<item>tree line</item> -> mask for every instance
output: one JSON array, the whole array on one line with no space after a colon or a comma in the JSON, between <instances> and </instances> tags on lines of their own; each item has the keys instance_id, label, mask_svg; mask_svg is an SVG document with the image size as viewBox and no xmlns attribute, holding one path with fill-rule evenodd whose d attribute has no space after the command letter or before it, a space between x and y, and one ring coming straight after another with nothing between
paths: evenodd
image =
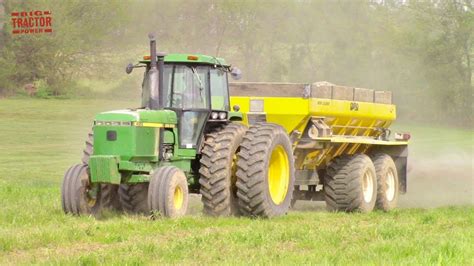
<instances>
[{"instance_id":1,"label":"tree line","mask_svg":"<svg viewBox=\"0 0 474 266\"><path fill-rule=\"evenodd\" d=\"M123 65L129 61L136 61L148 51L147 32L156 32L159 50L170 52L199 53L222 57L242 69L245 81L267 81L300 82L329 81L336 84L393 91L401 113L413 120L472 122L473 71L472 64L474 51L472 41L474 30L473 2L469 0L437 0L425 1L391 0L322 1L312 0L288 0L270 1L242 0L238 1L222 0L90 1L68 0L23 1L3 0L2 33L0 37L0 94L11 95L22 90L25 84L39 82L52 95L62 95L74 88L78 79L114 80L123 74ZM54 33L48 34L12 35L9 15L12 11L46 9L52 10Z\"/></svg>"}]
</instances>

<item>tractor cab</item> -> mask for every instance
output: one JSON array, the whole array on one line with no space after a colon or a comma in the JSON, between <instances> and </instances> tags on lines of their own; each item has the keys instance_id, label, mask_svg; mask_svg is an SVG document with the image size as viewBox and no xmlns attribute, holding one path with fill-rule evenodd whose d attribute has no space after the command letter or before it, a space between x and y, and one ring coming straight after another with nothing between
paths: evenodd
<instances>
[{"instance_id":1,"label":"tractor cab","mask_svg":"<svg viewBox=\"0 0 474 266\"><path fill-rule=\"evenodd\" d=\"M131 67L145 67L144 79L142 85L142 100L141 107L151 109L167 109L176 112L178 118L179 142L179 148L195 149L199 144L206 122L225 122L231 119L229 114L230 108L229 104L228 81L227 73L238 79L240 75L240 70L230 67L223 59L205 55L173 54L166 55L158 53L156 71L152 56L145 56L139 65L127 65L127 73L131 72Z\"/></svg>"},{"instance_id":2,"label":"tractor cab","mask_svg":"<svg viewBox=\"0 0 474 266\"><path fill-rule=\"evenodd\" d=\"M229 102L227 73L230 69L223 59L202 55L172 54L164 56L163 61L161 83L157 84L159 92L157 96L161 106L158 108L171 110L177 113L178 121L179 138L178 140L180 148L196 148L203 132L204 126L207 122L219 122L228 121L229 117L228 112L230 111ZM156 89L154 72L151 68L151 62L147 60L139 62L146 65L146 69L142 86L142 108L148 108L152 109L151 101L153 101L154 91ZM147 59L150 57L143 57Z\"/></svg>"}]
</instances>

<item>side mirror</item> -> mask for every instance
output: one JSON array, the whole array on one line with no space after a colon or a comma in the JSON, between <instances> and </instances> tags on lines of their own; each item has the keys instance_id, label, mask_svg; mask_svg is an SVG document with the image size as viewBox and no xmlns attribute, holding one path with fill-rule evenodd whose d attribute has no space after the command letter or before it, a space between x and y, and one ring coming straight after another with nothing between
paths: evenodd
<instances>
[{"instance_id":1,"label":"side mirror","mask_svg":"<svg viewBox=\"0 0 474 266\"><path fill-rule=\"evenodd\" d=\"M133 71L134 65L131 63L130 63L127 65L125 70L127 74L129 74Z\"/></svg>"},{"instance_id":2,"label":"side mirror","mask_svg":"<svg viewBox=\"0 0 474 266\"><path fill-rule=\"evenodd\" d=\"M238 80L241 79L242 75L242 71L238 68L236 67L232 67L231 70L231 75L234 80Z\"/></svg>"}]
</instances>

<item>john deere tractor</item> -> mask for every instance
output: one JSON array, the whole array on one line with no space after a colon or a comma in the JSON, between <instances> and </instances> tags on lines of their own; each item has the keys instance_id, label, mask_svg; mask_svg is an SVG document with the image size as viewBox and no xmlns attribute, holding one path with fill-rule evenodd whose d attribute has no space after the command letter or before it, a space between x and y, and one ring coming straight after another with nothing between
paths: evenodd
<instances>
[{"instance_id":1,"label":"john deere tractor","mask_svg":"<svg viewBox=\"0 0 474 266\"><path fill-rule=\"evenodd\" d=\"M239 69L230 67L223 59L204 55L170 54L156 53L156 39L150 35L150 56L146 56L137 65L129 64L125 70L129 75L134 68L142 67L146 69L142 86L142 102L139 108L128 109L105 112L96 115L92 132L89 136L81 163L70 167L65 174L62 189L62 207L65 213L78 214L95 214L104 208L118 209L133 213L150 213L167 217L177 217L185 214L188 203L188 192L201 193L205 212L210 215L229 215L237 212L234 187L235 163L236 153L247 127L237 122L242 120L242 114L238 112L238 106L231 112L228 91L228 73L237 80L241 74Z\"/></svg>"}]
</instances>

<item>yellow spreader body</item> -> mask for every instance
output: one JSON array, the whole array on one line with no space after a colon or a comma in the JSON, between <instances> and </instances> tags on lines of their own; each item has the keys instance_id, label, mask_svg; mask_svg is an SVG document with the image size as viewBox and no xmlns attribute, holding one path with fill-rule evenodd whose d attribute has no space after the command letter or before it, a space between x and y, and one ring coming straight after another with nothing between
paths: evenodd
<instances>
[{"instance_id":1,"label":"yellow spreader body","mask_svg":"<svg viewBox=\"0 0 474 266\"><path fill-rule=\"evenodd\" d=\"M317 169L323 167L335 157L345 154L368 153L369 149L378 149L382 146L394 146L406 148L407 141L389 140L389 127L396 118L396 106L391 103L391 95L386 92L376 92L372 90L346 87L324 84L256 83L231 83L231 106L239 106L243 116L243 122L248 125L257 122L266 122L278 124L284 127L293 142L295 156L297 157L295 163L296 169ZM394 148L385 148L390 151Z\"/></svg>"}]
</instances>

